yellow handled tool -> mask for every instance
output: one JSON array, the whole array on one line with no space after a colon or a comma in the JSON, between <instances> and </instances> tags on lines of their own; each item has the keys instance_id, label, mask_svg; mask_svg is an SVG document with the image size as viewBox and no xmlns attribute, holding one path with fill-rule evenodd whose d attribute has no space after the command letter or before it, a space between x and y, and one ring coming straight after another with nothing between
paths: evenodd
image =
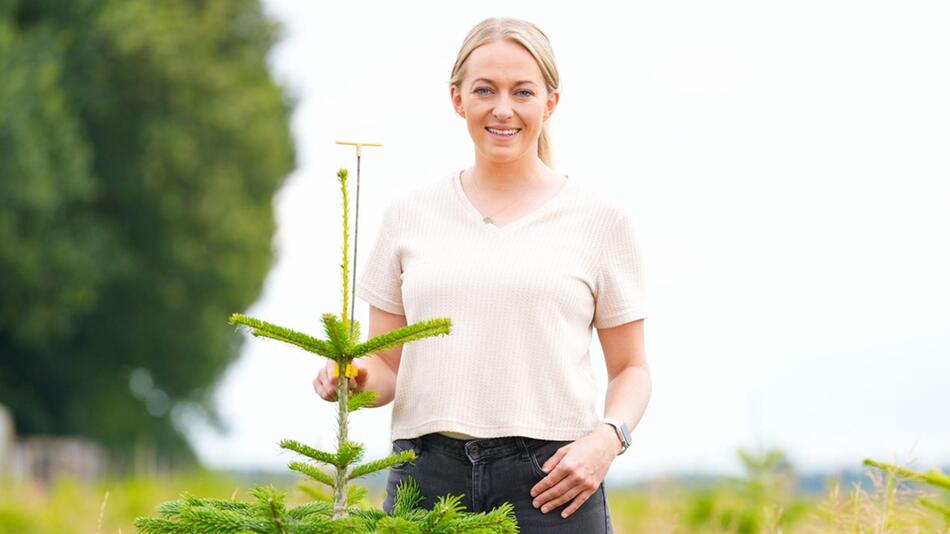
<instances>
[{"instance_id":1,"label":"yellow handled tool","mask_svg":"<svg viewBox=\"0 0 950 534\"><path fill-rule=\"evenodd\" d=\"M358 376L358 368L351 363L348 363L345 370L345 374L347 378L352 378ZM338 377L340 376L339 369L339 364L335 362L334 365L334 375L332 376Z\"/></svg>"}]
</instances>

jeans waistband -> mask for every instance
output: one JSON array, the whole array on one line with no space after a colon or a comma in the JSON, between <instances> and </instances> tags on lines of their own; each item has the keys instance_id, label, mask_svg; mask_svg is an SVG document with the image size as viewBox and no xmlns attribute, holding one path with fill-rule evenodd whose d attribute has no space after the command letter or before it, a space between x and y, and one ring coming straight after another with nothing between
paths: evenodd
<instances>
[{"instance_id":1,"label":"jeans waistband","mask_svg":"<svg viewBox=\"0 0 950 534\"><path fill-rule=\"evenodd\" d=\"M548 442L547 440L543 440L521 436L469 439L470 440L452 438L439 433L429 433L416 438L422 450L431 450L435 449L460 459L476 460L482 458L509 456L516 453L521 454L528 454L528 446Z\"/></svg>"}]
</instances>

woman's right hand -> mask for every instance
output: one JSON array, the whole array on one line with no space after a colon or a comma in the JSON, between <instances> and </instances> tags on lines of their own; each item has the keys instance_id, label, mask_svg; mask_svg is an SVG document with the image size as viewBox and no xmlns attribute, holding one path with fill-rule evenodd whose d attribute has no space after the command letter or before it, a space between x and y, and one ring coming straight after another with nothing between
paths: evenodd
<instances>
[{"instance_id":1,"label":"woman's right hand","mask_svg":"<svg viewBox=\"0 0 950 534\"><path fill-rule=\"evenodd\" d=\"M339 383L339 377L334 376L334 368L337 364L332 360L328 359L325 367L321 370L313 381L313 385L314 389L319 396L326 401L337 402L337 387ZM349 378L349 386L350 392L361 391L365 386L368 374L368 370L354 362L351 364L357 368L358 372L356 377Z\"/></svg>"}]
</instances>

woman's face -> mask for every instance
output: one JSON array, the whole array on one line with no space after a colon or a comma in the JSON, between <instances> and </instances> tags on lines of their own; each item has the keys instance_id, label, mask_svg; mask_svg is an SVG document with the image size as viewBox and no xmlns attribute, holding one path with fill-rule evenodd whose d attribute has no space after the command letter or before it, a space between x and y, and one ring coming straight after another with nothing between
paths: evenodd
<instances>
[{"instance_id":1,"label":"woman's face","mask_svg":"<svg viewBox=\"0 0 950 534\"><path fill-rule=\"evenodd\" d=\"M531 54L519 44L508 40L497 40L475 48L466 61L465 75L460 88L451 85L451 97L456 111L466 119L468 129L477 150L482 156L497 162L510 161L537 154L537 144L543 124L555 109L559 96L559 91L547 92L540 69Z\"/></svg>"}]
</instances>

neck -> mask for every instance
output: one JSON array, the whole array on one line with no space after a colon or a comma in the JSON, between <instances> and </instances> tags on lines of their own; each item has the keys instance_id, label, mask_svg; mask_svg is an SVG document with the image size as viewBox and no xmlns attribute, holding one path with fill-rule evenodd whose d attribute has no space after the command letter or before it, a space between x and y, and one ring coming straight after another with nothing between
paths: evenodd
<instances>
[{"instance_id":1,"label":"neck","mask_svg":"<svg viewBox=\"0 0 950 534\"><path fill-rule=\"evenodd\" d=\"M478 181L478 185L481 190L502 193L521 190L527 187L542 187L546 182L547 166L535 155L531 153L530 157L526 157L513 161L500 162L488 160L477 155L475 164L471 171L471 175Z\"/></svg>"}]
</instances>

